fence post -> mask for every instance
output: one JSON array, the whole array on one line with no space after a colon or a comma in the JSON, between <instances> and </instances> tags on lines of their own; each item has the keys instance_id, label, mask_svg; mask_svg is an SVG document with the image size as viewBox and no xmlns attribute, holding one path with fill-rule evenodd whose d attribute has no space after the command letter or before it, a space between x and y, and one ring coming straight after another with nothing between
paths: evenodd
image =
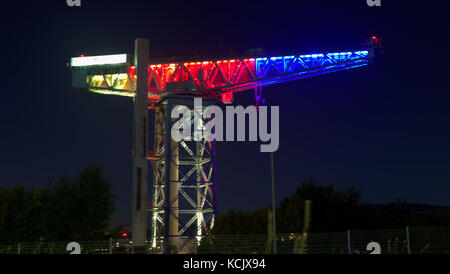
<instances>
[{"instance_id":1,"label":"fence post","mask_svg":"<svg viewBox=\"0 0 450 274\"><path fill-rule=\"evenodd\" d=\"M350 230L347 230L347 239L348 249L348 253L351 254L351 241L350 234Z\"/></svg>"},{"instance_id":2,"label":"fence post","mask_svg":"<svg viewBox=\"0 0 450 274\"><path fill-rule=\"evenodd\" d=\"M108 249L109 254L112 254L112 239L113 238L109 237L108 247L109 251Z\"/></svg>"},{"instance_id":3,"label":"fence post","mask_svg":"<svg viewBox=\"0 0 450 274\"><path fill-rule=\"evenodd\" d=\"M407 250L408 254L411 254L410 239L409 231L409 227L407 225L406 227L406 234L407 246Z\"/></svg>"},{"instance_id":4,"label":"fence post","mask_svg":"<svg viewBox=\"0 0 450 274\"><path fill-rule=\"evenodd\" d=\"M21 243L18 243L17 250L17 254L21 254Z\"/></svg>"}]
</instances>

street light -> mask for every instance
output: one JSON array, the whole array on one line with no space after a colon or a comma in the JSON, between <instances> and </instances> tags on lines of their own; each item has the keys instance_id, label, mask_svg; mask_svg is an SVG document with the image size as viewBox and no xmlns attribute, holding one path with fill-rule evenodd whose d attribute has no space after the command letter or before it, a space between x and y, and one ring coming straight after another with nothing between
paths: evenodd
<instances>
[{"instance_id":1,"label":"street light","mask_svg":"<svg viewBox=\"0 0 450 274\"><path fill-rule=\"evenodd\" d=\"M273 152L271 152L271 166L272 186L272 208L273 214L272 212L273 222L273 251L275 255L277 253L276 240L276 219L275 196L275 188L274 183L275 185L274 172L274 161Z\"/></svg>"}]
</instances>

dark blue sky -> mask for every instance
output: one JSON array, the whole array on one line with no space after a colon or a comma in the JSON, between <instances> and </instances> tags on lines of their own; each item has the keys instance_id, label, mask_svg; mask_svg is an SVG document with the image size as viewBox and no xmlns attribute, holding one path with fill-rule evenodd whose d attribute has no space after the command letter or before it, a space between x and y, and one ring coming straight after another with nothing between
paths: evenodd
<instances>
[{"instance_id":1,"label":"dark blue sky","mask_svg":"<svg viewBox=\"0 0 450 274\"><path fill-rule=\"evenodd\" d=\"M54 1L7 2L2 4L2 86L1 90L0 185L9 187L20 185L43 187L47 177L73 176L87 163L98 162L102 164L106 177L113 182L119 209L113 223L126 225L130 222L132 122L132 101L128 98L100 95L77 91L71 88L71 72L65 67L71 56L133 52L135 37L150 38L151 56L176 55L191 51L213 51L220 48L317 49L351 46L372 35L383 36L385 52L370 66L269 87L264 90L269 105L280 105L280 149L275 155L277 202L292 193L304 178L314 177L322 184L348 185L354 183L362 190L362 200L379 203L405 198L410 202L450 205L450 144L449 73L447 56L449 23L443 1L383 1L381 8L368 8L365 0L337 1L314 0L304 1L139 1L82 1L82 8L68 8L64 0ZM258 143L217 143L217 184L219 213L234 208L253 210L270 204L269 155L260 153ZM249 91L236 96L235 104L243 105L255 104Z\"/></svg>"}]
</instances>

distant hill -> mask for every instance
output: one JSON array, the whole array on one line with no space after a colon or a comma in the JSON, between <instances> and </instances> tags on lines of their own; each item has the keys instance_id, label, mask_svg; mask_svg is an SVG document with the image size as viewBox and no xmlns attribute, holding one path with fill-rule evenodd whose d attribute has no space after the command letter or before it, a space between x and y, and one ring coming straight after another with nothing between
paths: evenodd
<instances>
[{"instance_id":1,"label":"distant hill","mask_svg":"<svg viewBox=\"0 0 450 274\"><path fill-rule=\"evenodd\" d=\"M420 215L434 213L446 213L450 214L450 207L446 206L440 206L427 204L411 203L406 203L405 205L405 209L412 215ZM373 204L372 206L376 208L386 208L392 206L392 204Z\"/></svg>"},{"instance_id":2,"label":"distant hill","mask_svg":"<svg viewBox=\"0 0 450 274\"><path fill-rule=\"evenodd\" d=\"M418 227L450 227L450 207L426 204L412 203L396 203L364 205L362 206L369 209L368 213L373 217L369 218L375 218L376 222L372 223L371 226L376 225L373 223L382 223L380 228L393 227L397 228L406 225Z\"/></svg>"}]
</instances>

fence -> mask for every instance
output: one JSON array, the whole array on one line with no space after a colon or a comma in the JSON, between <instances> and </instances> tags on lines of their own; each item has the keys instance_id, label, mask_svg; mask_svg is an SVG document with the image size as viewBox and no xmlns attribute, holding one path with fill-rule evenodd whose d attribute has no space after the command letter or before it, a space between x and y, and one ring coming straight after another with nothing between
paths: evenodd
<instances>
[{"instance_id":1,"label":"fence","mask_svg":"<svg viewBox=\"0 0 450 274\"><path fill-rule=\"evenodd\" d=\"M366 254L374 251L368 250L368 244L372 242L379 244L381 254L450 254L450 228L409 228L403 229L381 230L349 230L345 232L327 233L309 233L305 235L292 233L288 234L278 234L276 238L277 254L303 253L308 254ZM273 239L264 234L241 234L239 235L215 235L204 237L196 248L198 254L268 254L273 253ZM68 242L51 243L47 242L36 242L32 243L20 243L4 245L0 245L0 254L70 254L72 249L67 250ZM80 254L118 254L131 253L131 244L129 240L115 240L111 239L106 241L90 242L80 242Z\"/></svg>"},{"instance_id":2,"label":"fence","mask_svg":"<svg viewBox=\"0 0 450 274\"><path fill-rule=\"evenodd\" d=\"M72 249L67 250L68 242L32 242L30 243L26 243L8 244L0 245L0 254L70 254ZM81 254L108 254L112 249L109 244L109 241L99 241L95 242L84 242L79 243L81 248Z\"/></svg>"},{"instance_id":3,"label":"fence","mask_svg":"<svg viewBox=\"0 0 450 274\"><path fill-rule=\"evenodd\" d=\"M373 252L378 252L370 248L368 251L368 244L372 242L379 244L381 254L450 254L450 228L406 228L404 229L380 230L349 230L345 232L327 233L309 233L305 235L297 234L279 234L276 238L276 244L277 254L290 254L294 253L317 254L367 254ZM202 254L268 254L273 253L272 238L268 238L268 235L258 235L251 234L247 235L216 235L203 238L198 248L198 253Z\"/></svg>"}]
</instances>

